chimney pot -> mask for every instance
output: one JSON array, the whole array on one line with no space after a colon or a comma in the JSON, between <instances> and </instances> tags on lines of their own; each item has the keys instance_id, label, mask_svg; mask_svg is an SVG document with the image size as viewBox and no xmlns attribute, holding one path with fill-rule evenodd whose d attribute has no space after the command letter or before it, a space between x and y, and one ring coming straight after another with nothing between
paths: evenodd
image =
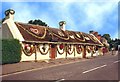
<instances>
[{"instance_id":1,"label":"chimney pot","mask_svg":"<svg viewBox=\"0 0 120 82\"><path fill-rule=\"evenodd\" d=\"M60 21L59 24L59 28L64 31L65 31L65 27L66 23L65 21Z\"/></svg>"},{"instance_id":2,"label":"chimney pot","mask_svg":"<svg viewBox=\"0 0 120 82\"><path fill-rule=\"evenodd\" d=\"M4 18L8 19L11 18L9 19L14 19L14 17L15 11L13 9L9 9L5 11L5 13L6 17Z\"/></svg>"}]
</instances>

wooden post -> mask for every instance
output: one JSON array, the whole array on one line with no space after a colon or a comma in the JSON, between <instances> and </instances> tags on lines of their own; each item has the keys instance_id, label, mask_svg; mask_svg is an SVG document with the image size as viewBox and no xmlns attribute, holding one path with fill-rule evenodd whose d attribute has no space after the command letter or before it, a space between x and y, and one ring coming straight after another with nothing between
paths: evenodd
<instances>
[{"instance_id":1,"label":"wooden post","mask_svg":"<svg viewBox=\"0 0 120 82\"><path fill-rule=\"evenodd\" d=\"M92 47L91 45L92 49L91 57L93 57L94 52L93 51L93 45Z\"/></svg>"},{"instance_id":2,"label":"wooden post","mask_svg":"<svg viewBox=\"0 0 120 82\"><path fill-rule=\"evenodd\" d=\"M67 44L65 44L65 48L66 54L66 60L67 58Z\"/></svg>"},{"instance_id":3,"label":"wooden post","mask_svg":"<svg viewBox=\"0 0 120 82\"><path fill-rule=\"evenodd\" d=\"M83 58L86 58L86 46L85 45L83 46L84 48Z\"/></svg>"},{"instance_id":4,"label":"wooden post","mask_svg":"<svg viewBox=\"0 0 120 82\"><path fill-rule=\"evenodd\" d=\"M37 46L35 45L34 44L35 48L35 62L37 62Z\"/></svg>"},{"instance_id":5,"label":"wooden post","mask_svg":"<svg viewBox=\"0 0 120 82\"><path fill-rule=\"evenodd\" d=\"M74 48L74 61L75 59L75 44L73 48Z\"/></svg>"}]
</instances>

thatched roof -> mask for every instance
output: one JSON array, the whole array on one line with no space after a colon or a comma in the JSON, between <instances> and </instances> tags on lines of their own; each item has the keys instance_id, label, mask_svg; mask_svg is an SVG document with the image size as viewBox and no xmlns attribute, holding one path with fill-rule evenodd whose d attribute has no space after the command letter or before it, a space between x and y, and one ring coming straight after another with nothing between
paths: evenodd
<instances>
[{"instance_id":1,"label":"thatched roof","mask_svg":"<svg viewBox=\"0 0 120 82\"><path fill-rule=\"evenodd\" d=\"M39 42L43 43L42 42L54 43L58 42L56 43L66 43L81 44L86 44L93 45L97 45L101 46L102 44L95 36L85 33L81 32L71 31L67 30L65 31L55 28L48 27L42 26L37 25L27 24L16 22L15 23L19 30L26 42L34 42L39 43Z\"/></svg>"}]
</instances>

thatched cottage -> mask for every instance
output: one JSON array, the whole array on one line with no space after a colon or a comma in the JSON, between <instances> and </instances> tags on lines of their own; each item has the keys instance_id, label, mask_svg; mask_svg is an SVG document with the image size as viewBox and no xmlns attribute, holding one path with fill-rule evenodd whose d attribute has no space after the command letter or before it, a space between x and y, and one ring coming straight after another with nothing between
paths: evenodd
<instances>
[{"instance_id":1,"label":"thatched cottage","mask_svg":"<svg viewBox=\"0 0 120 82\"><path fill-rule=\"evenodd\" d=\"M58 28L47 27L43 26L28 24L17 22L14 21L14 15L15 11L11 9L10 9L6 11L5 12L5 16L6 14L5 20L2 25L2 38L10 39L11 38L18 39L20 42L22 46L21 62L22 61L40 60L64 58L83 58L100 55L102 52L98 53L99 49L104 45L92 34L89 34L81 32L71 31L65 29L65 21L61 21L59 24L61 26Z\"/></svg>"}]
</instances>

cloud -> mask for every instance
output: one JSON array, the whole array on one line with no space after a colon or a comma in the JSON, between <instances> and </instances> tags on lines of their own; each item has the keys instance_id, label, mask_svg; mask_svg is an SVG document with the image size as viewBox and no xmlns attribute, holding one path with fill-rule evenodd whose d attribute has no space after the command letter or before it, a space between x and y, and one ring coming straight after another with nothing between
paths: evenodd
<instances>
[{"instance_id":1,"label":"cloud","mask_svg":"<svg viewBox=\"0 0 120 82\"><path fill-rule=\"evenodd\" d=\"M29 18L30 20L31 16L33 19L33 16L31 12L33 11L27 9L30 9L30 7L27 3L25 6L22 2L17 3L15 2L11 2L9 3L4 3L4 5L7 4L5 5L10 5L10 7L8 9L10 8L14 10L15 10L14 20L17 21L24 22L28 21Z\"/></svg>"},{"instance_id":2,"label":"cloud","mask_svg":"<svg viewBox=\"0 0 120 82\"><path fill-rule=\"evenodd\" d=\"M64 2L60 2L58 3L53 3L52 8L54 12L57 19L57 22L62 21L60 20L66 21L67 25L67 29L69 30L73 30L74 29L75 30L77 28L74 28L78 26L74 23L75 21L74 22L72 15L71 17L70 10L69 12L72 2L66 2L62 3Z\"/></svg>"},{"instance_id":3,"label":"cloud","mask_svg":"<svg viewBox=\"0 0 120 82\"><path fill-rule=\"evenodd\" d=\"M95 30L99 30L104 28L105 20L107 20L106 17L108 15L111 13L113 13L113 11L117 5L113 3L102 3L104 4L100 3L102 4L98 3L89 3L91 4L88 3L82 6L85 6L81 8L84 8L84 11L82 12L85 12L84 18L85 18L83 22L82 20L82 25L87 28L91 28ZM86 27L90 25L93 27Z\"/></svg>"},{"instance_id":4,"label":"cloud","mask_svg":"<svg viewBox=\"0 0 120 82\"><path fill-rule=\"evenodd\" d=\"M103 33L101 34L107 33L114 34L116 33L117 29L118 28L114 28L114 26L117 26L117 16L118 18L117 9L117 0L113 0L109 2L99 2L94 0L92 3L90 0L84 0L80 2L78 2L75 0L70 0L69 2L61 0L63 1L61 2L40 2L38 3L32 2L32 4L28 2L13 2L6 4L9 5L10 5L12 9L13 9L16 11L15 16L15 21L17 21L27 23L29 20L40 19L45 22L50 26L53 27L58 28L58 22L62 20L66 21L67 23L66 29L68 30L72 30L77 31L88 32L89 30L93 30ZM112 37L117 36L115 35Z\"/></svg>"}]
</instances>

